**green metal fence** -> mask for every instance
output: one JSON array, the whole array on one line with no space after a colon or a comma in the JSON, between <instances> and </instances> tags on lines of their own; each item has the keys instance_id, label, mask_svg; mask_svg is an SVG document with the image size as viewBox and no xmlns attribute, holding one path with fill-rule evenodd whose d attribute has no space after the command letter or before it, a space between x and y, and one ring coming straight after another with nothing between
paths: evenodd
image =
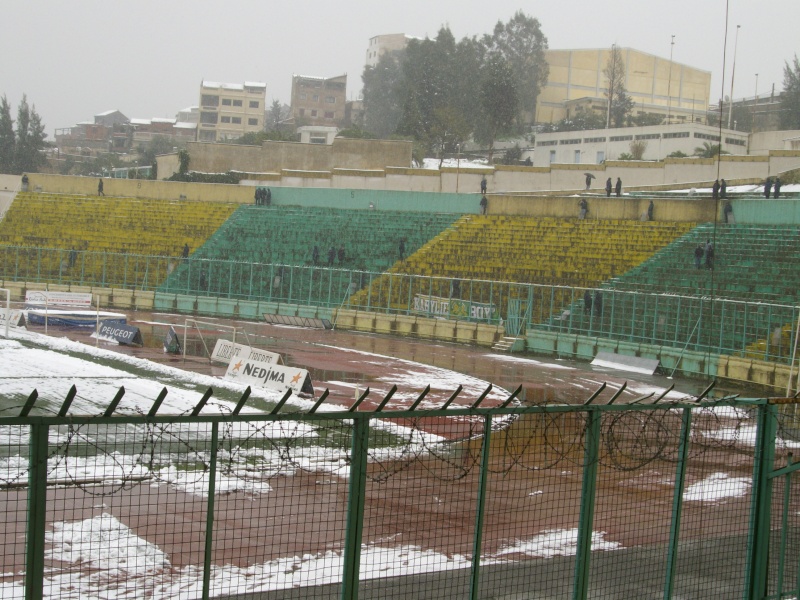
<instances>
[{"instance_id":1,"label":"green metal fence","mask_svg":"<svg viewBox=\"0 0 800 600\"><path fill-rule=\"evenodd\" d=\"M306 266L90 252L0 246L0 278L9 280L153 290L166 294L251 300L328 308L348 308L378 312L504 324L509 335L515 336L534 329L719 354L737 354L788 365L794 348L799 307L793 305L725 299L712 296L693 296L602 288L592 289L471 279L467 280L396 273L382 273Z\"/></svg>"},{"instance_id":2,"label":"green metal fence","mask_svg":"<svg viewBox=\"0 0 800 600\"><path fill-rule=\"evenodd\" d=\"M56 415L37 410L35 391L24 405L0 415L0 595L4 598L205 598L209 597L350 598L793 598L800 592L800 490L790 448L798 446L797 406L763 399L640 397L625 405L614 404L621 392L601 386L580 405L518 404L513 393L501 406L481 407L485 394L453 407L423 408L424 392L409 410L392 410L390 394L375 400L371 411L360 411L369 389L351 407L323 411L326 393L308 410L289 412L286 395L270 413L242 413L248 392L231 411L207 406L212 389L186 414L159 415L166 389L147 412L118 414L123 388L100 416L70 415L74 387Z\"/></svg>"}]
</instances>

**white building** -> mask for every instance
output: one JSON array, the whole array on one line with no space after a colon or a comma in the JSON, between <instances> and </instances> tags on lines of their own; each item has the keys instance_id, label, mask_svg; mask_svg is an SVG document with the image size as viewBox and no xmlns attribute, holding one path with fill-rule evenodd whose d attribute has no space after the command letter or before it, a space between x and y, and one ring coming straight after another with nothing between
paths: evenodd
<instances>
[{"instance_id":1,"label":"white building","mask_svg":"<svg viewBox=\"0 0 800 600\"><path fill-rule=\"evenodd\" d=\"M687 122L678 124L548 133L540 133L536 135L534 151L523 153L523 159L530 157L535 166L547 166L554 163L599 164L607 160L617 160L623 153L633 154L632 144L639 143L646 144L641 160L660 160L679 150L688 156L695 154L695 149L707 143L717 145L720 141L720 128L696 123ZM722 129L722 150L730 154L743 155L748 151L748 133Z\"/></svg>"}]
</instances>

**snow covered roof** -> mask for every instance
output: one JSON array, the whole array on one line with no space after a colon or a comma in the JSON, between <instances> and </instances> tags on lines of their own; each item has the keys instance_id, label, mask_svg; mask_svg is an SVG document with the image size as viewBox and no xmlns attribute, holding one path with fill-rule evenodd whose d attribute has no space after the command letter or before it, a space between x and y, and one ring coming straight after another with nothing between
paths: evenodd
<instances>
[{"instance_id":1,"label":"snow covered roof","mask_svg":"<svg viewBox=\"0 0 800 600\"><path fill-rule=\"evenodd\" d=\"M176 119L172 118L154 118L150 121L153 123L165 123L174 124L176 123Z\"/></svg>"},{"instance_id":2,"label":"snow covered roof","mask_svg":"<svg viewBox=\"0 0 800 600\"><path fill-rule=\"evenodd\" d=\"M108 116L112 114L120 112L116 109L113 109L94 115L100 117L104 116Z\"/></svg>"},{"instance_id":3,"label":"snow covered roof","mask_svg":"<svg viewBox=\"0 0 800 600\"><path fill-rule=\"evenodd\" d=\"M244 84L247 87L253 87L266 88L266 83L258 82L251 82L245 81Z\"/></svg>"},{"instance_id":4,"label":"snow covered roof","mask_svg":"<svg viewBox=\"0 0 800 600\"><path fill-rule=\"evenodd\" d=\"M175 129L196 129L197 127L197 123L185 122L181 122L179 121L174 124Z\"/></svg>"},{"instance_id":5,"label":"snow covered roof","mask_svg":"<svg viewBox=\"0 0 800 600\"><path fill-rule=\"evenodd\" d=\"M129 122L133 125L149 125L151 124L151 120L149 119L132 118Z\"/></svg>"}]
</instances>

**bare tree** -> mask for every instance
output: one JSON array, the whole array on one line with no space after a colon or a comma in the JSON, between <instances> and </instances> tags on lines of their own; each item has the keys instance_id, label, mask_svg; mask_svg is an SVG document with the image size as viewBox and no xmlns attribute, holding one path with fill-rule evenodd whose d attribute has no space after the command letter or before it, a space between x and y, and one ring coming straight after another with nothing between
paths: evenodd
<instances>
[{"instance_id":1,"label":"bare tree","mask_svg":"<svg viewBox=\"0 0 800 600\"><path fill-rule=\"evenodd\" d=\"M607 81L607 88L605 94L609 104L607 123L607 128L612 122L615 127L622 127L633 109L633 100L628 96L625 84L625 65L620 49L613 45L604 71Z\"/></svg>"}]
</instances>

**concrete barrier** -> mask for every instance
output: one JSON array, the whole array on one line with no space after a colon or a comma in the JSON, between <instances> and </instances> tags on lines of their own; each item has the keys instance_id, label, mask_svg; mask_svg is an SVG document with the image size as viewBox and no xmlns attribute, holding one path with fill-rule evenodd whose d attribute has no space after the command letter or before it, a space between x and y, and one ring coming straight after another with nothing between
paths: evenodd
<instances>
[{"instance_id":1,"label":"concrete barrier","mask_svg":"<svg viewBox=\"0 0 800 600\"><path fill-rule=\"evenodd\" d=\"M396 333L403 335L417 335L417 317L412 315L399 315L395 317Z\"/></svg>"},{"instance_id":2,"label":"concrete barrier","mask_svg":"<svg viewBox=\"0 0 800 600\"><path fill-rule=\"evenodd\" d=\"M454 341L456 338L456 321L441 319L435 320L434 331L435 338L444 341Z\"/></svg>"},{"instance_id":3,"label":"concrete barrier","mask_svg":"<svg viewBox=\"0 0 800 600\"><path fill-rule=\"evenodd\" d=\"M353 328L359 331L374 332L375 328L375 314L373 313L359 311L356 314Z\"/></svg>"},{"instance_id":4,"label":"concrete barrier","mask_svg":"<svg viewBox=\"0 0 800 600\"><path fill-rule=\"evenodd\" d=\"M376 314L374 320L374 331L377 333L390 333L394 332L396 325L394 315L380 314Z\"/></svg>"},{"instance_id":5,"label":"concrete barrier","mask_svg":"<svg viewBox=\"0 0 800 600\"><path fill-rule=\"evenodd\" d=\"M476 323L465 321L458 321L456 325L456 339L458 342L471 344L475 342L477 338L477 331L478 327Z\"/></svg>"}]
</instances>

